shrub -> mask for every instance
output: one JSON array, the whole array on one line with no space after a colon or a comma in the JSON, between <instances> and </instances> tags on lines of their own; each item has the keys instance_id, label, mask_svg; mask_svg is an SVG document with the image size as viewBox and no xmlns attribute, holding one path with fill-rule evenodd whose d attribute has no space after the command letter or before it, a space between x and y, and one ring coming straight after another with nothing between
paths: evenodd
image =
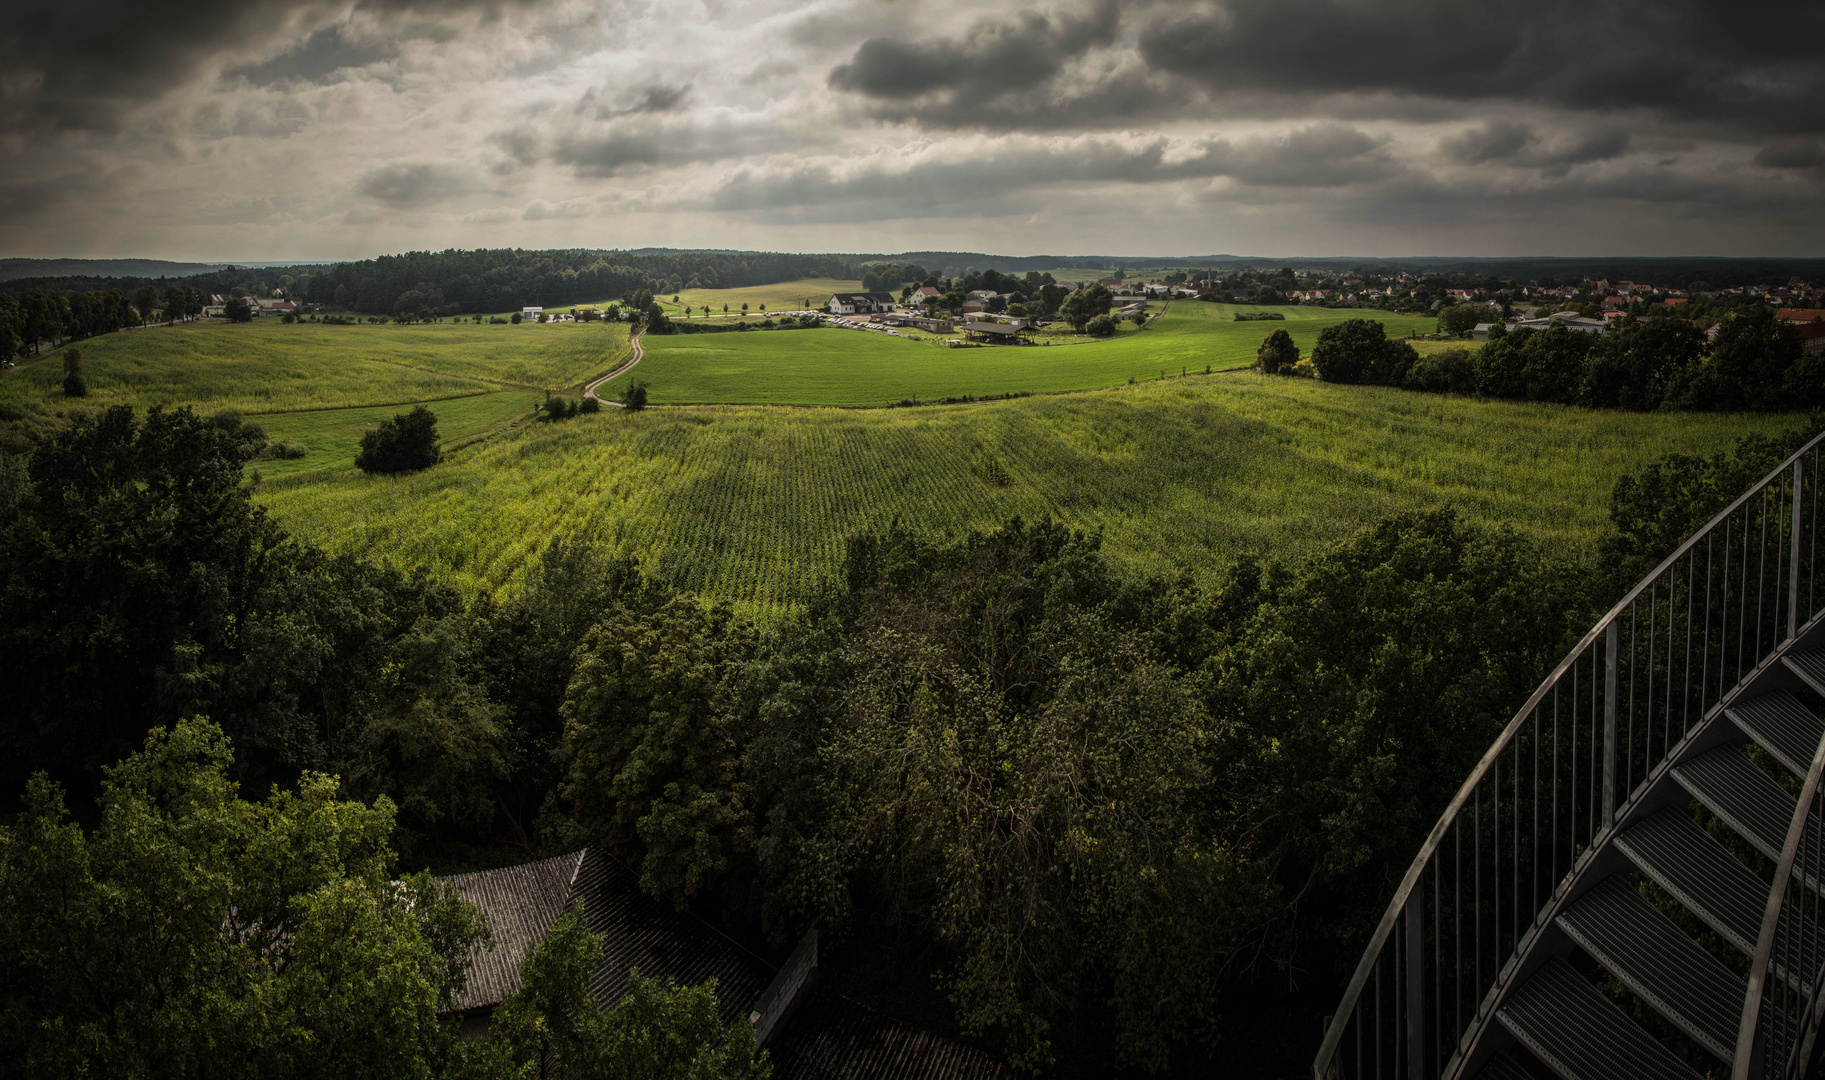
<instances>
[{"instance_id":1,"label":"shrub","mask_svg":"<svg viewBox=\"0 0 1825 1080\"><path fill-rule=\"evenodd\" d=\"M1290 369L1299 362L1298 350L1287 329L1276 329L1265 338L1257 352L1257 368L1266 375L1290 373Z\"/></svg>"},{"instance_id":2,"label":"shrub","mask_svg":"<svg viewBox=\"0 0 1825 1080\"><path fill-rule=\"evenodd\" d=\"M521 323L523 319L522 313L513 313L509 320L512 324L517 325Z\"/></svg>"},{"instance_id":3,"label":"shrub","mask_svg":"<svg viewBox=\"0 0 1825 1080\"><path fill-rule=\"evenodd\" d=\"M1116 321L1106 313L1092 318L1084 325L1084 332L1094 337L1108 337L1116 333Z\"/></svg>"},{"instance_id":4,"label":"shrub","mask_svg":"<svg viewBox=\"0 0 1825 1080\"><path fill-rule=\"evenodd\" d=\"M1418 358L1407 374L1402 386L1411 390L1440 393L1472 394L1476 389L1476 371L1469 350L1461 348L1452 348Z\"/></svg>"},{"instance_id":5,"label":"shrub","mask_svg":"<svg viewBox=\"0 0 1825 1080\"><path fill-rule=\"evenodd\" d=\"M598 414L601 408L601 403L597 397L590 396L584 398L579 405L579 412L586 414Z\"/></svg>"},{"instance_id":6,"label":"shrub","mask_svg":"<svg viewBox=\"0 0 1825 1080\"><path fill-rule=\"evenodd\" d=\"M421 404L406 414L400 414L363 434L355 464L366 473L394 473L422 469L441 461L436 432L436 416Z\"/></svg>"},{"instance_id":7,"label":"shrub","mask_svg":"<svg viewBox=\"0 0 1825 1080\"><path fill-rule=\"evenodd\" d=\"M277 459L297 459L305 457L308 452L307 448L301 444L294 441L284 440L276 440L269 443L266 450L266 456Z\"/></svg>"},{"instance_id":8,"label":"shrub","mask_svg":"<svg viewBox=\"0 0 1825 1080\"><path fill-rule=\"evenodd\" d=\"M637 381L629 384L623 391L622 400L625 407L630 411L643 409L648 404L648 384L644 381Z\"/></svg>"},{"instance_id":9,"label":"shrub","mask_svg":"<svg viewBox=\"0 0 1825 1080\"><path fill-rule=\"evenodd\" d=\"M66 352L64 358L65 377L63 381L63 388L67 397L85 397L87 392L81 349L72 346Z\"/></svg>"}]
</instances>

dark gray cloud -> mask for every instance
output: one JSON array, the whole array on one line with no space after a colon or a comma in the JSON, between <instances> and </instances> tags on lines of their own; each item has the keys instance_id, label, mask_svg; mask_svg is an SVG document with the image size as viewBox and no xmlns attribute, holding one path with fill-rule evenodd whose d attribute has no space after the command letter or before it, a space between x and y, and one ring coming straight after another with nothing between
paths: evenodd
<instances>
[{"instance_id":1,"label":"dark gray cloud","mask_svg":"<svg viewBox=\"0 0 1825 1080\"><path fill-rule=\"evenodd\" d=\"M374 169L362 176L354 187L358 194L398 207L424 206L478 190L480 186L473 177L453 167L435 163L396 163Z\"/></svg>"},{"instance_id":2,"label":"dark gray cloud","mask_svg":"<svg viewBox=\"0 0 1825 1080\"><path fill-rule=\"evenodd\" d=\"M224 72L226 77L243 78L255 86L267 86L297 82L320 83L331 81L330 76L345 69L361 67L397 55L397 45L386 41L359 40L346 25L327 27L312 34L295 50L281 54L261 63Z\"/></svg>"},{"instance_id":3,"label":"dark gray cloud","mask_svg":"<svg viewBox=\"0 0 1825 1080\"><path fill-rule=\"evenodd\" d=\"M576 115L589 115L601 120L648 114L659 114L678 111L685 103L690 93L691 86L655 84L635 92L631 103L624 105L614 105L615 93L600 87L590 87L580 98L573 110Z\"/></svg>"},{"instance_id":4,"label":"dark gray cloud","mask_svg":"<svg viewBox=\"0 0 1825 1080\"><path fill-rule=\"evenodd\" d=\"M881 206L893 206L896 215L1032 213L1037 191L1107 184L1148 185L1227 178L1247 187L1266 189L1342 188L1377 183L1405 172L1390 151L1388 141L1342 124L1320 123L1277 136L1248 140L1202 140L1176 151L1167 140L1076 140L1060 144L1011 145L958 156L933 157L902 166L890 161L843 172L821 162L769 170L736 169L716 190L706 205L721 210L817 209L850 220L880 215Z\"/></svg>"},{"instance_id":5,"label":"dark gray cloud","mask_svg":"<svg viewBox=\"0 0 1825 1080\"><path fill-rule=\"evenodd\" d=\"M1384 96L1390 113L1415 101L1471 102L1505 100L1576 110L1627 110L1687 121L1744 126L1754 130L1817 129L1825 119L1825 60L1815 45L1825 34L1825 6L1806 0L1740 5L1701 0L1663 0L1649 7L1622 0L1493 0L1468 5L1454 0L1392 0L1371 4L1348 0L1223 0L1152 21L1140 35L1140 54L1155 70L1179 75L1217 94L1282 95L1310 101L1326 95Z\"/></svg>"},{"instance_id":6,"label":"dark gray cloud","mask_svg":"<svg viewBox=\"0 0 1825 1080\"><path fill-rule=\"evenodd\" d=\"M1539 137L1528 124L1510 120L1493 120L1441 140L1440 149L1448 159L1464 164L1475 165L1511 159L1539 141Z\"/></svg>"},{"instance_id":7,"label":"dark gray cloud","mask_svg":"<svg viewBox=\"0 0 1825 1080\"><path fill-rule=\"evenodd\" d=\"M1771 144L1758 151L1754 158L1755 164L1770 169L1825 169L1825 144L1816 138L1798 137Z\"/></svg>"},{"instance_id":8,"label":"dark gray cloud","mask_svg":"<svg viewBox=\"0 0 1825 1080\"><path fill-rule=\"evenodd\" d=\"M1538 169L1548 176L1563 176L1576 166L1615 159L1627 153L1633 143L1633 136L1627 128L1611 124L1542 133L1530 125L1512 120L1492 120L1440 139L1437 149L1445 159L1464 165L1499 164Z\"/></svg>"},{"instance_id":9,"label":"dark gray cloud","mask_svg":"<svg viewBox=\"0 0 1825 1080\"><path fill-rule=\"evenodd\" d=\"M355 55L318 33L330 23L348 17L347 0L249 0L203 11L178 0L14 0L7 5L0 42L0 129L16 137L40 138L62 132L112 132L121 128L126 112L162 97L225 65L248 74L259 73L272 80L317 77L328 72L324 66ZM540 0L360 0L353 9L384 19L409 20L423 26L437 18L544 2ZM271 53L274 42L307 33L303 49L285 50L275 59L246 66L245 58Z\"/></svg>"},{"instance_id":10,"label":"dark gray cloud","mask_svg":"<svg viewBox=\"0 0 1825 1080\"><path fill-rule=\"evenodd\" d=\"M962 38L938 37L923 40L877 37L862 42L849 61L831 70L826 81L833 89L854 93L871 102L874 114L891 118L916 117L946 126L1015 126L1040 120L1034 101L1021 99L1046 87L1065 70L1067 63L1097 46L1111 44L1117 25L1117 7L1109 1L1057 16L1025 11L1012 21L985 20L976 24ZM1125 84L1085 86L1095 94L1058 93L1041 96L1074 102L1077 115L1128 115L1137 102L1132 78ZM1055 113L1046 117L1048 127L1071 121Z\"/></svg>"},{"instance_id":11,"label":"dark gray cloud","mask_svg":"<svg viewBox=\"0 0 1825 1080\"><path fill-rule=\"evenodd\" d=\"M551 154L551 161L572 167L580 178L598 179L612 177L631 168L652 166L668 161L686 160L691 155L679 136L668 137L658 129L646 128L641 130L617 131L598 134L562 137L555 142Z\"/></svg>"}]
</instances>

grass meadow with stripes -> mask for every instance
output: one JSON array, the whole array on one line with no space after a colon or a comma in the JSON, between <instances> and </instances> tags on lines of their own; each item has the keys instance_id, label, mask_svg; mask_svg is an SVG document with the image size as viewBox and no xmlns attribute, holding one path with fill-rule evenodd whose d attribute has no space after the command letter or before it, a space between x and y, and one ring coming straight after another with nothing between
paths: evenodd
<instances>
[{"instance_id":1,"label":"grass meadow with stripes","mask_svg":"<svg viewBox=\"0 0 1825 1080\"><path fill-rule=\"evenodd\" d=\"M444 465L405 477L370 477L343 466L267 481L260 498L297 534L335 549L363 552L405 566L424 564L467 588L513 589L547 539L592 536L633 554L680 583L764 616L790 606L836 570L847 535L896 519L934 533L986 528L1010 515L1047 516L1102 533L1114 562L1141 573L1208 575L1246 549L1287 560L1313 552L1390 511L1451 503L1478 520L1506 524L1571 545L1589 545L1602 528L1614 478L1665 452L1711 453L1745 432L1781 430L1784 417L1636 414L1444 397L1236 373L1149 382L1106 391L948 407L866 410L704 406L601 415L518 429L454 452Z\"/></svg>"}]
</instances>

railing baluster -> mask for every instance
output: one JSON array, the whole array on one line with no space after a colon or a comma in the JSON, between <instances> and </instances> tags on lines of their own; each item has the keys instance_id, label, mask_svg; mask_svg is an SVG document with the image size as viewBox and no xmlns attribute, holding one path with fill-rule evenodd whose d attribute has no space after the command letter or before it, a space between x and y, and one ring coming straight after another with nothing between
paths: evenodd
<instances>
[{"instance_id":1,"label":"railing baluster","mask_svg":"<svg viewBox=\"0 0 1825 1080\"><path fill-rule=\"evenodd\" d=\"M1801 461L1797 459L1793 462L1791 549L1789 585L1788 623L1787 638L1797 637L1799 622L1798 618L1799 606L1798 602L1800 567L1801 501L1803 481Z\"/></svg>"},{"instance_id":2,"label":"railing baluster","mask_svg":"<svg viewBox=\"0 0 1825 1080\"><path fill-rule=\"evenodd\" d=\"M1688 603L1686 617L1685 654L1682 675L1682 735L1690 730L1690 686L1692 645L1691 644L1694 601L1693 589L1695 578L1695 553L1687 555L1687 589Z\"/></svg>"},{"instance_id":3,"label":"railing baluster","mask_svg":"<svg viewBox=\"0 0 1825 1080\"><path fill-rule=\"evenodd\" d=\"M1605 632L1606 651L1604 680L1602 806L1602 824L1605 829L1613 824L1616 804L1616 763L1615 758L1619 685L1619 624L1613 619ZM1593 828L1593 840L1596 832Z\"/></svg>"},{"instance_id":4,"label":"railing baluster","mask_svg":"<svg viewBox=\"0 0 1825 1080\"><path fill-rule=\"evenodd\" d=\"M1425 1041L1422 1003L1423 997L1423 910L1426 896L1423 875L1407 902L1407 948L1406 965L1407 969L1406 1036L1408 1056L1408 1073L1410 1080L1425 1080Z\"/></svg>"}]
</instances>

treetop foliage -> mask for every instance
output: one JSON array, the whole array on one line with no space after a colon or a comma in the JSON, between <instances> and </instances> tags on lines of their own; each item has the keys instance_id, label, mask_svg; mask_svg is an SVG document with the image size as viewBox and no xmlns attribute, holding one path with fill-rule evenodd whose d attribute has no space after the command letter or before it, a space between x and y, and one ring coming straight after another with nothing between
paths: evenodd
<instances>
[{"instance_id":1,"label":"treetop foliage","mask_svg":"<svg viewBox=\"0 0 1825 1080\"><path fill-rule=\"evenodd\" d=\"M414 471L427 468L441 460L436 430L436 416L427 406L418 405L408 413L397 415L363 434L355 463L357 467L368 473L392 473Z\"/></svg>"}]
</instances>

